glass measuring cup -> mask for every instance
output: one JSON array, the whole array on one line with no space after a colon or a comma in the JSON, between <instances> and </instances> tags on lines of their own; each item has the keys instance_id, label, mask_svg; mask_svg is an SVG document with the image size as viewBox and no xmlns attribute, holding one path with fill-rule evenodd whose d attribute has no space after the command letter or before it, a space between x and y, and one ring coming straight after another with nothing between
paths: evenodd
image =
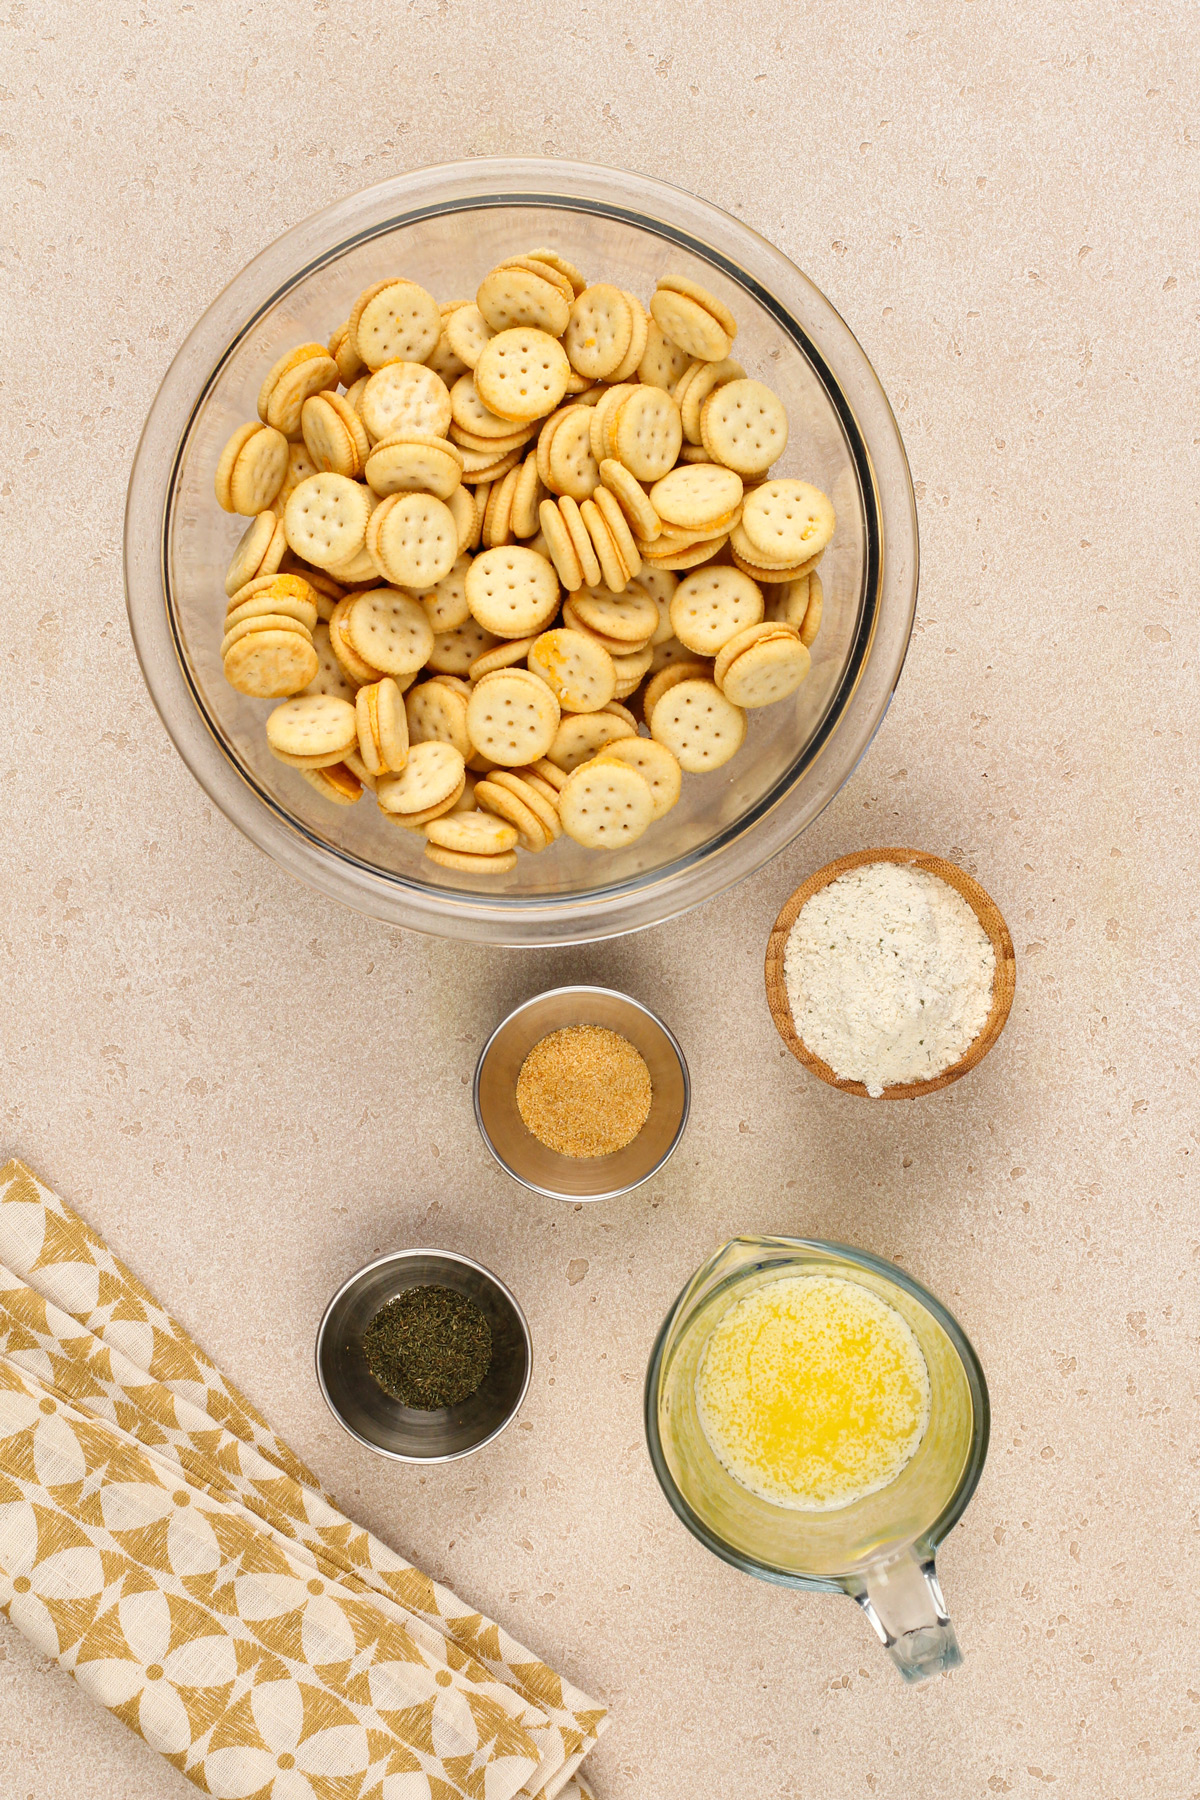
<instances>
[{"instance_id":1,"label":"glass measuring cup","mask_svg":"<svg viewBox=\"0 0 1200 1800\"><path fill-rule=\"evenodd\" d=\"M674 1512L708 1549L742 1571L782 1585L850 1595L861 1607L907 1682L954 1669L962 1658L936 1575L935 1550L964 1512L984 1467L989 1433L989 1403L982 1367L960 1326L934 1296L890 1263L853 1248L820 1241L777 1237L743 1237L726 1244L700 1269L679 1297L658 1334L647 1373L645 1411L648 1446L655 1473ZM896 1309L914 1331L928 1367L931 1391L929 1422L917 1452L889 1485L835 1511L801 1511L764 1501L733 1480L714 1455L700 1423L695 1383L707 1338L722 1316L757 1287L784 1276L825 1275L860 1283Z\"/></svg>"}]
</instances>

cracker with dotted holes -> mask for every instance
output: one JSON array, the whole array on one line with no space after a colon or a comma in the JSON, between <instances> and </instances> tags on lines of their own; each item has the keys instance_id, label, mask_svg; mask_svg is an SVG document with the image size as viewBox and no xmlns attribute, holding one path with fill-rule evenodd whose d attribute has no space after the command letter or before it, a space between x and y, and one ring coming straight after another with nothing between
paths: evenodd
<instances>
[{"instance_id":1,"label":"cracker with dotted holes","mask_svg":"<svg viewBox=\"0 0 1200 1800\"><path fill-rule=\"evenodd\" d=\"M788 697L798 689L809 673L812 658L794 628L789 628L786 634L760 639L734 659L724 673L722 691L726 699L746 710L774 704Z\"/></svg>"},{"instance_id":2,"label":"cracker with dotted holes","mask_svg":"<svg viewBox=\"0 0 1200 1800\"><path fill-rule=\"evenodd\" d=\"M300 482L319 472L314 464L305 444L301 441L289 443L287 467L283 482L271 505L277 516L282 519L288 498Z\"/></svg>"},{"instance_id":3,"label":"cracker with dotted holes","mask_svg":"<svg viewBox=\"0 0 1200 1800\"><path fill-rule=\"evenodd\" d=\"M387 435L371 448L365 460L365 477L372 490L382 497L401 491L425 491L447 501L461 483L463 466L462 454L452 442L436 434L399 431Z\"/></svg>"},{"instance_id":4,"label":"cracker with dotted holes","mask_svg":"<svg viewBox=\"0 0 1200 1800\"><path fill-rule=\"evenodd\" d=\"M512 669L488 676L476 687L467 710L467 726L473 746L500 766L512 767L538 760L549 752L559 725L560 709L557 699L544 683Z\"/></svg>"},{"instance_id":5,"label":"cracker with dotted holes","mask_svg":"<svg viewBox=\"0 0 1200 1800\"><path fill-rule=\"evenodd\" d=\"M591 446L591 426L593 409L582 404L566 408L559 414L543 460L539 465L545 485L555 493L580 502L592 496L600 478L599 468Z\"/></svg>"},{"instance_id":6,"label":"cracker with dotted holes","mask_svg":"<svg viewBox=\"0 0 1200 1800\"><path fill-rule=\"evenodd\" d=\"M673 752L686 773L704 773L718 768L734 756L744 740L746 728L745 713L722 694L712 681L698 679L679 681L658 699L649 722L652 736Z\"/></svg>"},{"instance_id":7,"label":"cracker with dotted holes","mask_svg":"<svg viewBox=\"0 0 1200 1800\"><path fill-rule=\"evenodd\" d=\"M362 660L389 675L413 674L423 667L433 646L434 634L425 611L417 600L394 589L376 587L355 596L341 623L344 638Z\"/></svg>"},{"instance_id":8,"label":"cracker with dotted holes","mask_svg":"<svg viewBox=\"0 0 1200 1800\"><path fill-rule=\"evenodd\" d=\"M747 477L761 474L784 452L788 438L788 421L786 409L776 395L761 382L744 379L723 384L710 394L701 407L700 420L701 442L715 461Z\"/></svg>"},{"instance_id":9,"label":"cracker with dotted holes","mask_svg":"<svg viewBox=\"0 0 1200 1800\"><path fill-rule=\"evenodd\" d=\"M605 489L613 495L628 522L643 541L654 542L663 530L662 522L640 482L615 458L606 458L599 466L600 481Z\"/></svg>"},{"instance_id":10,"label":"cracker with dotted holes","mask_svg":"<svg viewBox=\"0 0 1200 1800\"><path fill-rule=\"evenodd\" d=\"M320 568L331 568L348 563L363 546L371 513L371 502L366 489L347 477L330 472L312 475L297 486L289 497L284 516L284 526L289 547L294 554Z\"/></svg>"},{"instance_id":11,"label":"cracker with dotted holes","mask_svg":"<svg viewBox=\"0 0 1200 1800\"><path fill-rule=\"evenodd\" d=\"M652 647L651 675L656 674L662 669L670 665L694 660L699 661L672 634ZM706 673L707 669L700 671Z\"/></svg>"},{"instance_id":12,"label":"cracker with dotted holes","mask_svg":"<svg viewBox=\"0 0 1200 1800\"><path fill-rule=\"evenodd\" d=\"M442 849L478 856L501 856L513 849L518 841L517 827L484 809L464 812L453 812L429 823L425 828L427 840Z\"/></svg>"},{"instance_id":13,"label":"cracker with dotted holes","mask_svg":"<svg viewBox=\"0 0 1200 1800\"><path fill-rule=\"evenodd\" d=\"M804 575L779 586L768 603L766 613L768 619L795 626L798 630L802 629L809 603L811 575Z\"/></svg>"},{"instance_id":14,"label":"cracker with dotted holes","mask_svg":"<svg viewBox=\"0 0 1200 1800\"><path fill-rule=\"evenodd\" d=\"M581 591L572 596L572 605L586 626L606 637L620 641L630 646L640 646L650 639L658 623L658 610L652 599L636 584L619 593L604 587Z\"/></svg>"},{"instance_id":15,"label":"cracker with dotted holes","mask_svg":"<svg viewBox=\"0 0 1200 1800\"><path fill-rule=\"evenodd\" d=\"M564 714L547 755L547 762L568 773L595 755L610 742L637 734L627 721L616 715L599 711L583 714Z\"/></svg>"},{"instance_id":16,"label":"cracker with dotted holes","mask_svg":"<svg viewBox=\"0 0 1200 1800\"><path fill-rule=\"evenodd\" d=\"M759 561L768 564L797 564L823 552L833 535L836 519L832 504L822 492L807 482L789 479L774 479L762 483L746 496L741 522L742 528Z\"/></svg>"},{"instance_id":17,"label":"cracker with dotted holes","mask_svg":"<svg viewBox=\"0 0 1200 1800\"><path fill-rule=\"evenodd\" d=\"M420 590L431 588L450 573L458 557L458 528L446 503L426 493L403 492L382 500L371 516L365 539L367 552L379 573L394 586Z\"/></svg>"},{"instance_id":18,"label":"cracker with dotted holes","mask_svg":"<svg viewBox=\"0 0 1200 1800\"><path fill-rule=\"evenodd\" d=\"M288 465L289 448L285 436L272 427L251 421L234 432L222 451L215 474L215 495L223 510L254 517L271 507L283 484Z\"/></svg>"},{"instance_id":19,"label":"cracker with dotted holes","mask_svg":"<svg viewBox=\"0 0 1200 1800\"><path fill-rule=\"evenodd\" d=\"M475 367L484 348L495 333L480 311L478 305L472 302L458 309L447 318L444 327L445 336L452 350L470 371Z\"/></svg>"},{"instance_id":20,"label":"cracker with dotted holes","mask_svg":"<svg viewBox=\"0 0 1200 1800\"><path fill-rule=\"evenodd\" d=\"M758 624L763 619L764 603L761 590L751 579L734 568L718 565L697 570L687 575L679 584L670 604L670 620L674 634L685 647L701 656L712 657L732 638L747 627Z\"/></svg>"},{"instance_id":21,"label":"cracker with dotted holes","mask_svg":"<svg viewBox=\"0 0 1200 1800\"><path fill-rule=\"evenodd\" d=\"M564 600L562 615L563 626L602 648L612 657L622 656L644 647L648 640L636 642L610 637L595 630L583 620L575 604L578 593ZM601 585L596 591L610 592Z\"/></svg>"},{"instance_id":22,"label":"cracker with dotted holes","mask_svg":"<svg viewBox=\"0 0 1200 1800\"><path fill-rule=\"evenodd\" d=\"M726 672L736 658L756 643L776 638L798 637L798 628L783 621L764 620L740 630L724 644L713 662L712 679L724 692L724 678Z\"/></svg>"},{"instance_id":23,"label":"cracker with dotted holes","mask_svg":"<svg viewBox=\"0 0 1200 1800\"><path fill-rule=\"evenodd\" d=\"M423 833L423 827L432 820L454 811L470 810L469 805L464 804L468 786L465 773L446 799L415 811L396 812L380 806L387 821L397 827L413 833ZM377 798L380 785L389 781L390 777L382 777L376 786Z\"/></svg>"},{"instance_id":24,"label":"cracker with dotted holes","mask_svg":"<svg viewBox=\"0 0 1200 1800\"><path fill-rule=\"evenodd\" d=\"M311 633L318 622L318 612L312 596L313 590L298 593L287 587L278 586L276 581L268 580L261 589L257 588L242 600L243 588L230 602L226 612L225 625L226 632L244 620L269 615L283 615L300 623ZM305 589L308 584L296 582L296 588Z\"/></svg>"},{"instance_id":25,"label":"cracker with dotted holes","mask_svg":"<svg viewBox=\"0 0 1200 1800\"><path fill-rule=\"evenodd\" d=\"M315 584L320 578L315 571L306 571L302 574L291 571L255 576L232 594L228 601L226 617L250 600L268 596L277 601L287 599L305 603L310 606L315 605L319 597Z\"/></svg>"},{"instance_id":26,"label":"cracker with dotted holes","mask_svg":"<svg viewBox=\"0 0 1200 1800\"><path fill-rule=\"evenodd\" d=\"M338 761L357 741L356 709L345 701L328 696L300 696L286 701L271 712L266 722L266 735L271 748L287 754L309 758L328 755Z\"/></svg>"},{"instance_id":27,"label":"cracker with dotted holes","mask_svg":"<svg viewBox=\"0 0 1200 1800\"><path fill-rule=\"evenodd\" d=\"M519 538L533 537L539 529L538 509L545 492L538 471L536 453L530 453L519 466L518 479L514 486L511 509L510 522L513 535Z\"/></svg>"},{"instance_id":28,"label":"cracker with dotted holes","mask_svg":"<svg viewBox=\"0 0 1200 1800\"><path fill-rule=\"evenodd\" d=\"M651 317L648 322L647 342L638 368L638 376L642 384L668 390L673 389L689 365L689 356L665 336L657 322Z\"/></svg>"},{"instance_id":29,"label":"cracker with dotted holes","mask_svg":"<svg viewBox=\"0 0 1200 1800\"><path fill-rule=\"evenodd\" d=\"M652 645L658 646L674 635L669 616L670 603L678 585L678 578L670 572L650 570L644 567L638 578L638 584L654 601L659 613L659 623L651 639Z\"/></svg>"},{"instance_id":30,"label":"cracker with dotted holes","mask_svg":"<svg viewBox=\"0 0 1200 1800\"><path fill-rule=\"evenodd\" d=\"M677 759L667 747L651 738L633 737L615 741L601 751L595 761L600 762L610 761L634 768L649 785L653 807L653 821L663 817L679 800L682 782L682 771Z\"/></svg>"},{"instance_id":31,"label":"cracker with dotted holes","mask_svg":"<svg viewBox=\"0 0 1200 1800\"><path fill-rule=\"evenodd\" d=\"M660 285L650 303L651 314L667 339L694 359L714 361L728 357L734 336L707 307L694 298Z\"/></svg>"},{"instance_id":32,"label":"cracker with dotted holes","mask_svg":"<svg viewBox=\"0 0 1200 1800\"><path fill-rule=\"evenodd\" d=\"M573 368L580 374L594 381L605 379L622 364L628 352L633 332L633 319L631 309L623 291L610 284L600 283L584 289L571 308L569 321L563 334L563 344Z\"/></svg>"},{"instance_id":33,"label":"cracker with dotted holes","mask_svg":"<svg viewBox=\"0 0 1200 1800\"><path fill-rule=\"evenodd\" d=\"M742 501L743 487L740 475L730 469L713 464L679 466L654 483L649 494L650 502L666 526L702 531L730 513Z\"/></svg>"},{"instance_id":34,"label":"cracker with dotted holes","mask_svg":"<svg viewBox=\"0 0 1200 1800\"><path fill-rule=\"evenodd\" d=\"M561 836L562 829L557 806L557 794L552 801L522 774L515 771L497 768L487 778L490 786L507 792L533 814L541 828L547 845Z\"/></svg>"},{"instance_id":35,"label":"cracker with dotted holes","mask_svg":"<svg viewBox=\"0 0 1200 1800\"><path fill-rule=\"evenodd\" d=\"M350 333L350 322L348 318L330 337L327 347L337 366L340 380L348 389L365 367L354 346Z\"/></svg>"},{"instance_id":36,"label":"cracker with dotted holes","mask_svg":"<svg viewBox=\"0 0 1200 1800\"><path fill-rule=\"evenodd\" d=\"M300 693L318 673L318 657L307 633L299 629L253 631L232 645L223 659L223 668L227 681L238 691L251 698L279 698Z\"/></svg>"},{"instance_id":37,"label":"cracker with dotted holes","mask_svg":"<svg viewBox=\"0 0 1200 1800\"><path fill-rule=\"evenodd\" d=\"M380 807L386 812L410 817L429 808L452 805L465 786L465 762L459 750L447 742L432 740L410 746L405 767L401 772L381 778L376 789Z\"/></svg>"},{"instance_id":38,"label":"cracker with dotted holes","mask_svg":"<svg viewBox=\"0 0 1200 1800\"><path fill-rule=\"evenodd\" d=\"M705 402L716 389L733 381L745 378L745 369L735 359L727 358L715 363L696 362L692 364L675 392L675 398L679 407L684 438L692 448L702 447L701 424L701 411Z\"/></svg>"},{"instance_id":39,"label":"cracker with dotted holes","mask_svg":"<svg viewBox=\"0 0 1200 1800\"><path fill-rule=\"evenodd\" d=\"M474 372L468 372L457 380L450 392L453 422L461 431L489 446L497 445L497 455L504 440L508 440L508 448L518 436L522 443L527 440L521 433L514 431L514 422L495 413L488 407L476 385Z\"/></svg>"},{"instance_id":40,"label":"cracker with dotted holes","mask_svg":"<svg viewBox=\"0 0 1200 1800\"><path fill-rule=\"evenodd\" d=\"M465 675L476 659L498 643L496 637L486 631L472 618L468 618L461 627L435 634L434 645L427 662L427 667L435 672L453 675Z\"/></svg>"},{"instance_id":41,"label":"cracker with dotted holes","mask_svg":"<svg viewBox=\"0 0 1200 1800\"><path fill-rule=\"evenodd\" d=\"M561 344L545 331L526 326L500 331L486 346L474 371L475 388L482 402L498 417L524 424L550 415L564 397L571 368Z\"/></svg>"},{"instance_id":42,"label":"cracker with dotted holes","mask_svg":"<svg viewBox=\"0 0 1200 1800\"><path fill-rule=\"evenodd\" d=\"M605 389L590 410L590 442L593 456L597 462L613 457L614 451L608 436L609 423L622 404L635 390L633 384L616 384Z\"/></svg>"},{"instance_id":43,"label":"cracker with dotted holes","mask_svg":"<svg viewBox=\"0 0 1200 1800\"><path fill-rule=\"evenodd\" d=\"M659 278L658 290L673 292L693 299L712 315L732 339L736 338L738 330L736 318L727 306L707 289L684 275L669 274Z\"/></svg>"},{"instance_id":44,"label":"cracker with dotted holes","mask_svg":"<svg viewBox=\"0 0 1200 1800\"><path fill-rule=\"evenodd\" d=\"M362 796L364 784L347 764L341 761L329 767L299 770L302 778L312 786L322 798L340 805L355 804Z\"/></svg>"},{"instance_id":45,"label":"cracker with dotted holes","mask_svg":"<svg viewBox=\"0 0 1200 1800\"><path fill-rule=\"evenodd\" d=\"M284 376L315 359L332 356L326 345L314 341L303 344L283 353L269 369L260 387L256 407L260 420L270 424L268 410L271 397Z\"/></svg>"},{"instance_id":46,"label":"cracker with dotted holes","mask_svg":"<svg viewBox=\"0 0 1200 1800\"><path fill-rule=\"evenodd\" d=\"M675 686L687 680L706 680L711 678L713 671L713 663L699 659L689 660L685 651L685 659L673 658L661 665L648 681L642 697L643 716L648 726L652 728L651 720L654 709L660 699Z\"/></svg>"},{"instance_id":47,"label":"cracker with dotted holes","mask_svg":"<svg viewBox=\"0 0 1200 1800\"><path fill-rule=\"evenodd\" d=\"M544 633L535 640L528 654L528 668L545 681L554 693L564 713L584 713L598 711L614 697L617 675L608 651L570 628L559 628Z\"/></svg>"},{"instance_id":48,"label":"cracker with dotted holes","mask_svg":"<svg viewBox=\"0 0 1200 1800\"><path fill-rule=\"evenodd\" d=\"M460 555L451 569L434 587L418 596L435 635L454 630L465 624L470 617L465 588L466 575L471 565L471 558Z\"/></svg>"},{"instance_id":49,"label":"cracker with dotted holes","mask_svg":"<svg viewBox=\"0 0 1200 1800\"><path fill-rule=\"evenodd\" d=\"M513 535L511 524L513 503L522 465L518 463L499 481L492 486L486 505L481 536L481 542L485 548L499 548L509 544Z\"/></svg>"},{"instance_id":50,"label":"cracker with dotted holes","mask_svg":"<svg viewBox=\"0 0 1200 1800\"><path fill-rule=\"evenodd\" d=\"M434 371L419 363L406 361L388 364L372 373L362 390L357 409L373 442L404 431L439 437L445 436L452 418L450 391Z\"/></svg>"},{"instance_id":51,"label":"cracker with dotted holes","mask_svg":"<svg viewBox=\"0 0 1200 1800\"><path fill-rule=\"evenodd\" d=\"M762 584L786 584L812 573L821 560L820 554L798 564L782 565L765 563L754 553L747 537L739 522L730 532L730 548L734 564L753 579Z\"/></svg>"},{"instance_id":52,"label":"cracker with dotted holes","mask_svg":"<svg viewBox=\"0 0 1200 1800\"><path fill-rule=\"evenodd\" d=\"M437 303L431 294L414 282L399 278L379 285L364 303L361 295L351 315L351 327L355 352L369 369L377 370L388 364L402 363L421 364L435 347L442 332L442 317Z\"/></svg>"},{"instance_id":53,"label":"cracker with dotted holes","mask_svg":"<svg viewBox=\"0 0 1200 1800\"><path fill-rule=\"evenodd\" d=\"M528 327L558 339L566 328L571 312L570 304L555 281L546 279L528 269L507 264L494 269L481 281L475 301L484 320L498 335L515 328Z\"/></svg>"},{"instance_id":54,"label":"cracker with dotted holes","mask_svg":"<svg viewBox=\"0 0 1200 1800\"><path fill-rule=\"evenodd\" d=\"M643 573L647 568L677 572L686 571L711 561L727 542L727 533L716 537L704 539L685 550L652 555L643 551Z\"/></svg>"},{"instance_id":55,"label":"cracker with dotted holes","mask_svg":"<svg viewBox=\"0 0 1200 1800\"><path fill-rule=\"evenodd\" d=\"M456 692L438 682L426 682L412 688L405 698L409 742L413 744L430 741L442 741L454 745L466 761L474 754L467 723L467 701Z\"/></svg>"},{"instance_id":56,"label":"cracker with dotted holes","mask_svg":"<svg viewBox=\"0 0 1200 1800\"><path fill-rule=\"evenodd\" d=\"M474 559L466 577L466 596L475 622L497 637L515 638L533 635L547 625L559 608L559 583L553 564L526 546L511 545L484 551Z\"/></svg>"},{"instance_id":57,"label":"cracker with dotted holes","mask_svg":"<svg viewBox=\"0 0 1200 1800\"><path fill-rule=\"evenodd\" d=\"M332 393L318 393L306 399L301 411L301 430L306 448L317 470L321 472L334 472L356 479L361 477L370 446L366 430L358 414L342 396Z\"/></svg>"},{"instance_id":58,"label":"cracker with dotted holes","mask_svg":"<svg viewBox=\"0 0 1200 1800\"><path fill-rule=\"evenodd\" d=\"M649 784L635 768L596 759L577 768L562 790L558 807L564 831L577 842L588 848L621 849L638 840L653 819L654 807Z\"/></svg>"},{"instance_id":59,"label":"cracker with dotted holes","mask_svg":"<svg viewBox=\"0 0 1200 1800\"><path fill-rule=\"evenodd\" d=\"M675 465L682 442L682 426L679 409L672 397L661 388L636 386L609 418L606 431L614 455L639 481L652 482L661 478Z\"/></svg>"},{"instance_id":60,"label":"cracker with dotted holes","mask_svg":"<svg viewBox=\"0 0 1200 1800\"><path fill-rule=\"evenodd\" d=\"M625 384L635 377L648 340L649 317L637 296L628 290L622 290L630 310L632 326L630 344L625 357L607 379L614 384Z\"/></svg>"},{"instance_id":61,"label":"cracker with dotted holes","mask_svg":"<svg viewBox=\"0 0 1200 1800\"><path fill-rule=\"evenodd\" d=\"M405 701L395 681L387 677L381 681L365 685L359 689L355 699L359 751L365 766L372 777L402 771L406 764L409 746L409 732Z\"/></svg>"},{"instance_id":62,"label":"cracker with dotted holes","mask_svg":"<svg viewBox=\"0 0 1200 1800\"><path fill-rule=\"evenodd\" d=\"M559 252L551 248L539 247L527 251L527 258L547 265L565 279L576 296L583 291L586 285L585 279L579 270Z\"/></svg>"},{"instance_id":63,"label":"cracker with dotted holes","mask_svg":"<svg viewBox=\"0 0 1200 1800\"><path fill-rule=\"evenodd\" d=\"M442 867L470 875L495 875L507 873L517 866L517 856L514 850L495 855L469 854L447 849L433 843L427 843L424 855L431 861Z\"/></svg>"}]
</instances>

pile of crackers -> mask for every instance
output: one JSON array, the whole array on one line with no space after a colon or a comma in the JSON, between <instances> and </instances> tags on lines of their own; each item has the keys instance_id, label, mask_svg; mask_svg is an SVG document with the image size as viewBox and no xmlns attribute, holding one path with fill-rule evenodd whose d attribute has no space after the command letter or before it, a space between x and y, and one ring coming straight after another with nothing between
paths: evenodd
<instances>
[{"instance_id":1,"label":"pile of crackers","mask_svg":"<svg viewBox=\"0 0 1200 1800\"><path fill-rule=\"evenodd\" d=\"M260 388L257 419L239 427L223 450L214 476L218 504L251 519L229 568L221 657L227 680L247 697L282 700L265 721L268 747L332 803L355 804L369 788L386 818L423 835L428 859L463 875L498 875L565 834L589 848L625 848L678 801L683 776L720 769L743 744L747 712L788 698L808 675L824 597L817 566L836 528L832 503L809 482L769 477L788 440L788 414L777 396L731 357L738 323L720 300L686 277L663 276L648 306L609 282L589 283L557 250L539 249L492 268L472 300L441 304L417 282L397 277L367 287L327 344L304 343L277 360Z\"/></svg>"}]
</instances>

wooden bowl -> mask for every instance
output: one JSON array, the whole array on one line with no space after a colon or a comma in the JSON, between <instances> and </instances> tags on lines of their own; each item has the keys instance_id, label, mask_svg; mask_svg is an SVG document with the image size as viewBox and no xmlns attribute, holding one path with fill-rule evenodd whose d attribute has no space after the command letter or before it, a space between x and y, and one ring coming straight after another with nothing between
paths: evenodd
<instances>
[{"instance_id":1,"label":"wooden bowl","mask_svg":"<svg viewBox=\"0 0 1200 1800\"><path fill-rule=\"evenodd\" d=\"M915 865L941 878L956 890L972 908L995 949L995 968L991 1009L982 1030L958 1061L931 1079L885 1087L882 1099L921 1098L958 1080L976 1066L998 1040L1010 1013L1015 989L1015 957L1011 935L995 902L967 872L942 858L906 847L863 850L837 859L816 872L795 891L779 913L769 939L765 962L767 1000L774 1023L789 1050L810 1071L841 1092L870 1098L863 1082L839 1078L830 1066L807 1047L795 1029L783 968L787 939L802 907L820 890L850 870L882 861Z\"/></svg>"}]
</instances>

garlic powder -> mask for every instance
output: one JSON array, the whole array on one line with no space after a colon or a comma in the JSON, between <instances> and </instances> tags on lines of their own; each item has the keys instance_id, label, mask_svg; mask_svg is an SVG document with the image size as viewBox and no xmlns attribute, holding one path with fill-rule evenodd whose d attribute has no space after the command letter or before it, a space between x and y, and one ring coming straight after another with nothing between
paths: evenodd
<instances>
[{"instance_id":1,"label":"garlic powder","mask_svg":"<svg viewBox=\"0 0 1200 1800\"><path fill-rule=\"evenodd\" d=\"M785 976L795 1029L806 1046L829 1065L839 1078L863 1081L870 1096L881 1097L886 1086L931 1079L958 1061L981 1031L990 1012L995 968L995 949L973 910L957 891L940 878L916 866L881 862L862 866L839 877L806 901L786 939Z\"/></svg>"}]
</instances>

